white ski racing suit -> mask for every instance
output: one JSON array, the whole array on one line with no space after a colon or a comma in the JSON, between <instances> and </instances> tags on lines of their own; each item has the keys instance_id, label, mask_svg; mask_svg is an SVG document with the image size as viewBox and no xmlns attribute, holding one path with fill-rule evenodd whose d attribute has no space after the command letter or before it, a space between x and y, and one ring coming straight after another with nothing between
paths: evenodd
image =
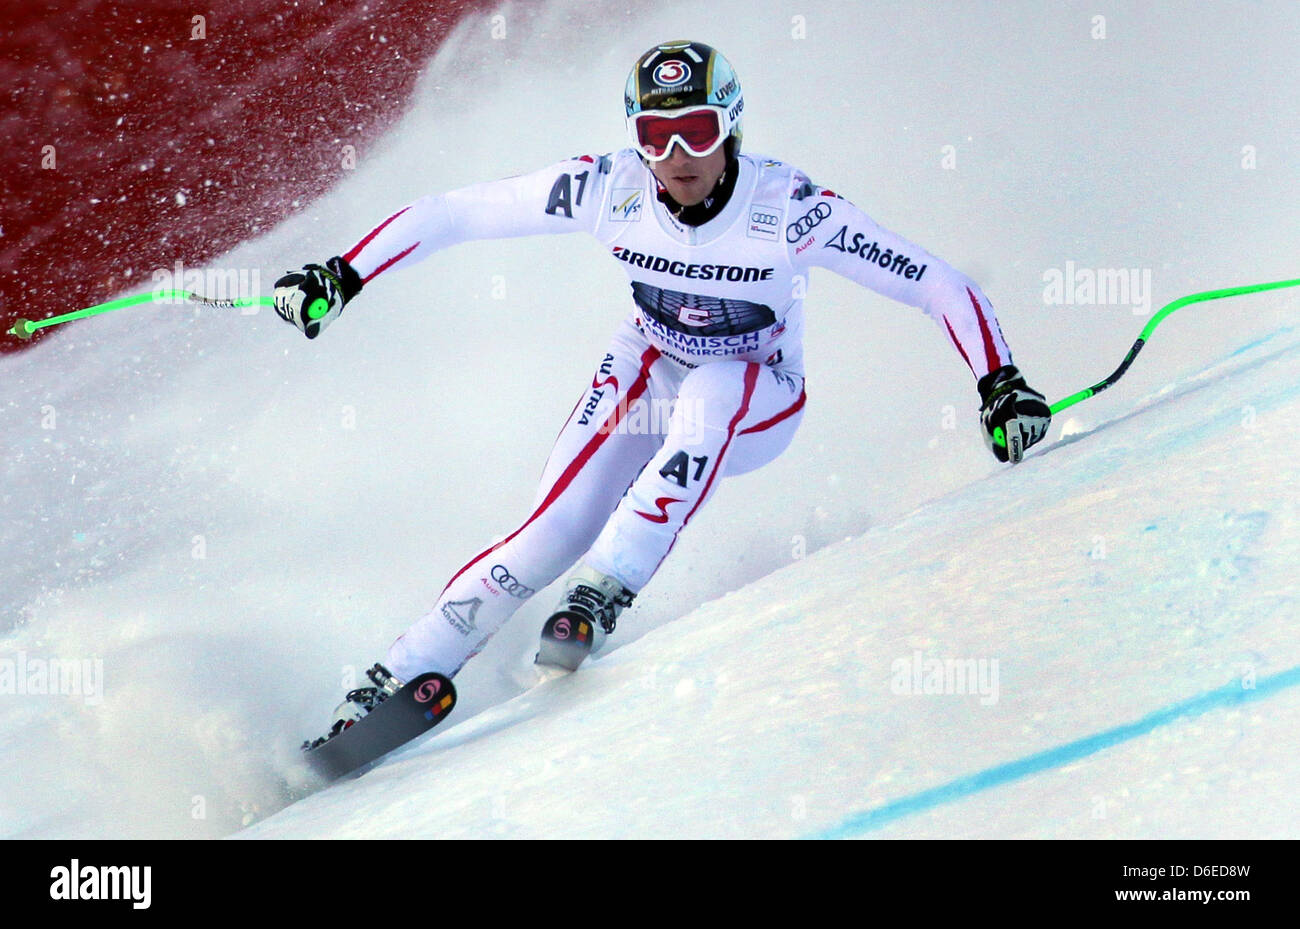
<instances>
[{"instance_id":1,"label":"white ski racing suit","mask_svg":"<svg viewBox=\"0 0 1300 929\"><path fill-rule=\"evenodd\" d=\"M422 198L385 220L343 255L365 282L462 241L581 231L594 236L628 272L633 303L555 442L531 511L517 527L468 561L448 582L433 608L391 646L385 665L401 680L432 670L453 676L527 599L581 559L636 592L646 584L723 477L756 469L785 451L801 421L805 398L802 351L803 301L810 267L825 267L897 301L921 308L939 323L976 378L1012 361L990 303L976 284L934 256L876 224L868 215L787 163L742 153L733 193L721 212L700 226L684 225L659 198L659 184L635 151L574 158L537 172Z\"/></svg>"}]
</instances>

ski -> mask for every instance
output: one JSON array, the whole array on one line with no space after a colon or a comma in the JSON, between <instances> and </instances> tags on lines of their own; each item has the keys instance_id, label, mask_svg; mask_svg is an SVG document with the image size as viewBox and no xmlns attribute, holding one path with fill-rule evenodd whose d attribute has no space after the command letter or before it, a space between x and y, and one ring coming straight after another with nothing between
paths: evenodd
<instances>
[{"instance_id":1,"label":"ski","mask_svg":"<svg viewBox=\"0 0 1300 929\"><path fill-rule=\"evenodd\" d=\"M324 779L332 781L370 765L440 723L456 705L456 691L450 679L436 672L429 672L413 679L363 717L337 733L303 744L304 757L309 767Z\"/></svg>"},{"instance_id":2,"label":"ski","mask_svg":"<svg viewBox=\"0 0 1300 929\"><path fill-rule=\"evenodd\" d=\"M535 664L559 668L573 672L592 651L597 635L601 634L593 623L572 613L560 612L549 618L542 628L539 649L535 657Z\"/></svg>"}]
</instances>

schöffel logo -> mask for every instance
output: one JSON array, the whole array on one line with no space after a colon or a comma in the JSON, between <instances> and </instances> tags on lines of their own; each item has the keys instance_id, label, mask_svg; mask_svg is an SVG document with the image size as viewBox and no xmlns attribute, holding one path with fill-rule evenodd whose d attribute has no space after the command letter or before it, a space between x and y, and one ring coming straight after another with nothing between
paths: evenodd
<instances>
[{"instance_id":1,"label":"sch\u00f6ffel logo","mask_svg":"<svg viewBox=\"0 0 1300 929\"><path fill-rule=\"evenodd\" d=\"M751 210L748 234L751 237L776 240L779 236L779 228L781 217L780 213L770 208L755 205Z\"/></svg>"},{"instance_id":2,"label":"sch\u00f6ffel logo","mask_svg":"<svg viewBox=\"0 0 1300 929\"><path fill-rule=\"evenodd\" d=\"M929 264L916 265L907 255L893 253L892 248L880 249L876 241L866 243L866 236L862 233L854 233L850 243L846 244L847 226L843 226L824 246L850 254L855 254L864 260L875 264L885 270L912 280L920 280Z\"/></svg>"},{"instance_id":3,"label":"sch\u00f6ffel logo","mask_svg":"<svg viewBox=\"0 0 1300 929\"><path fill-rule=\"evenodd\" d=\"M662 86L677 86L689 80L691 75L691 70L685 62L678 60L663 61L655 67L653 74L654 82Z\"/></svg>"},{"instance_id":4,"label":"sch\u00f6ffel logo","mask_svg":"<svg viewBox=\"0 0 1300 929\"><path fill-rule=\"evenodd\" d=\"M640 220L642 212L643 190L639 188L613 189L611 196L609 220L617 222L631 222Z\"/></svg>"},{"instance_id":5,"label":"sch\u00f6ffel logo","mask_svg":"<svg viewBox=\"0 0 1300 929\"><path fill-rule=\"evenodd\" d=\"M649 271L669 274L675 276L703 280L712 280L744 283L771 280L775 269L725 265L721 264L697 264L655 256L635 251L622 246L615 246L611 249L615 257L636 267Z\"/></svg>"},{"instance_id":6,"label":"sch\u00f6ffel logo","mask_svg":"<svg viewBox=\"0 0 1300 929\"><path fill-rule=\"evenodd\" d=\"M810 232L832 213L831 205L823 202L817 204L802 217L794 222L787 228L786 237L788 242L794 243Z\"/></svg>"},{"instance_id":7,"label":"sch\u00f6ffel logo","mask_svg":"<svg viewBox=\"0 0 1300 929\"><path fill-rule=\"evenodd\" d=\"M534 589L528 587L517 580L504 565L497 564L491 570L491 577L494 582L510 595L520 599L527 599L535 593Z\"/></svg>"},{"instance_id":8,"label":"sch\u00f6ffel logo","mask_svg":"<svg viewBox=\"0 0 1300 929\"><path fill-rule=\"evenodd\" d=\"M441 613L451 626L463 635L467 636L476 629L475 618L478 609L482 604L481 598L476 597L469 600L447 602L441 608Z\"/></svg>"}]
</instances>

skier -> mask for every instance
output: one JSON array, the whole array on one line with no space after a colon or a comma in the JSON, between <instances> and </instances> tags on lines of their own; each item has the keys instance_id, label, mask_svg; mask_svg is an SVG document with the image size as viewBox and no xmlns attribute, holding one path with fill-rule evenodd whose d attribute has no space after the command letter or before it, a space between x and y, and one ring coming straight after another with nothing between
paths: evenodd
<instances>
[{"instance_id":1,"label":"skier","mask_svg":"<svg viewBox=\"0 0 1300 929\"><path fill-rule=\"evenodd\" d=\"M373 686L351 691L337 712L331 733L349 726L417 674L433 670L452 677L528 598L577 564L543 633L543 658L571 668L600 645L724 477L758 469L785 451L800 423L805 402L802 338L804 286L811 266L828 268L894 300L921 308L937 322L977 380L984 437L998 460L1014 462L1046 433L1051 414L1042 394L1029 388L1014 364L989 300L975 283L923 249L877 225L867 214L787 163L741 151L744 102L740 80L724 56L705 44L682 41L656 46L639 57L627 79L624 104L631 146L612 154L579 156L534 173L424 197L388 217L343 254L288 274L275 283L275 310L313 339L373 280L462 241L550 233L587 232L608 248L630 277L633 303L555 442L530 514L514 530L469 560L447 583L432 610L393 643L383 663L369 671ZM674 403L665 430L645 428L653 401Z\"/></svg>"}]
</instances>

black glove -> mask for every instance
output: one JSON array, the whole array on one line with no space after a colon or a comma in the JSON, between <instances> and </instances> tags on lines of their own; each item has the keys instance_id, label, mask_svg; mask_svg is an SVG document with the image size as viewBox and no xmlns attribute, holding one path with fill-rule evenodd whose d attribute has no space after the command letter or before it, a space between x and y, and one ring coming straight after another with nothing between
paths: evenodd
<instances>
[{"instance_id":1,"label":"black glove","mask_svg":"<svg viewBox=\"0 0 1300 929\"><path fill-rule=\"evenodd\" d=\"M978 380L978 389L982 400L981 417L985 441L999 461L1014 463L1020 462L1024 451L1045 437L1051 420L1051 411L1042 394L1028 387L1023 377L1015 366L1007 365L991 372Z\"/></svg>"},{"instance_id":2,"label":"black glove","mask_svg":"<svg viewBox=\"0 0 1300 929\"><path fill-rule=\"evenodd\" d=\"M289 272L276 281L273 295L275 311L284 319L297 327L310 339L315 339L327 325L340 315L345 304L362 289L362 281L355 269L342 257L333 257L323 265L309 264L299 271Z\"/></svg>"}]
</instances>

